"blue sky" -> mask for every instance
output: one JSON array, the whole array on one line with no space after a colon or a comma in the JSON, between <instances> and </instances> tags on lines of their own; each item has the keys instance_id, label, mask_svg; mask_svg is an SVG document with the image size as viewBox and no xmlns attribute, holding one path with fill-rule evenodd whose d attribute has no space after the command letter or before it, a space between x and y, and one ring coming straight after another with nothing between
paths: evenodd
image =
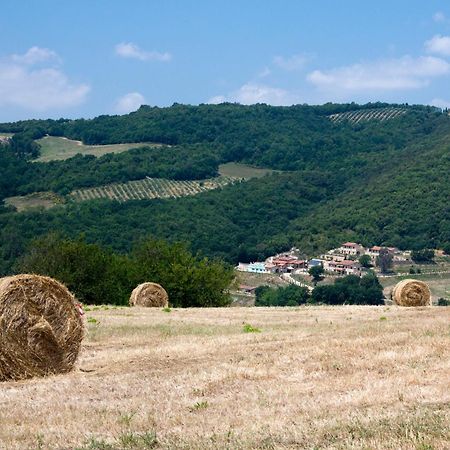
<instances>
[{"instance_id":1,"label":"blue sky","mask_svg":"<svg viewBox=\"0 0 450 450\"><path fill-rule=\"evenodd\" d=\"M47 0L31 1L2 0L0 22L0 122L27 118L92 117L101 114L125 113L137 108L141 103L164 106L177 102L195 104L211 102L234 101L247 104L261 102L278 105L302 103L390 101L450 106L450 2L442 0L379 0L375 1L347 0L222 0L153 0Z\"/></svg>"}]
</instances>

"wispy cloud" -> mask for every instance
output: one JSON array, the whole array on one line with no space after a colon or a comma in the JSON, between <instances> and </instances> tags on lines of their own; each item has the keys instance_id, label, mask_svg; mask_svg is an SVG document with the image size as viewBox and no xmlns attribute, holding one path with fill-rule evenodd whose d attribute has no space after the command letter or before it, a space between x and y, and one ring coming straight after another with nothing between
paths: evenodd
<instances>
[{"instance_id":1,"label":"wispy cloud","mask_svg":"<svg viewBox=\"0 0 450 450\"><path fill-rule=\"evenodd\" d=\"M399 58L387 59L374 62L362 63L340 67L325 71L316 70L308 74L307 80L318 88L322 90L344 95L349 93L364 92L378 92L417 89L428 85L432 78L439 77L450 73L450 64L443 59L431 56L423 56L415 58L408 56Z\"/></svg>"},{"instance_id":2,"label":"wispy cloud","mask_svg":"<svg viewBox=\"0 0 450 450\"><path fill-rule=\"evenodd\" d=\"M299 70L304 68L311 58L307 56L302 54L294 55L289 57L279 56L275 56L273 59L273 64L279 67L284 70L289 71Z\"/></svg>"},{"instance_id":3,"label":"wispy cloud","mask_svg":"<svg viewBox=\"0 0 450 450\"><path fill-rule=\"evenodd\" d=\"M439 11L434 14L433 15L433 20L438 23L448 22L446 21L448 20L443 12Z\"/></svg>"},{"instance_id":4,"label":"wispy cloud","mask_svg":"<svg viewBox=\"0 0 450 450\"><path fill-rule=\"evenodd\" d=\"M440 98L435 98L429 103L432 105L443 109L446 108L450 108L450 101L445 100Z\"/></svg>"},{"instance_id":5,"label":"wispy cloud","mask_svg":"<svg viewBox=\"0 0 450 450\"><path fill-rule=\"evenodd\" d=\"M441 55L446 56L450 56L450 36L435 35L429 40L425 42L425 47L428 53L432 53Z\"/></svg>"},{"instance_id":6,"label":"wispy cloud","mask_svg":"<svg viewBox=\"0 0 450 450\"><path fill-rule=\"evenodd\" d=\"M115 111L120 114L125 114L137 110L141 105L145 103L145 99L143 95L138 92L132 92L126 94L118 99L115 105Z\"/></svg>"},{"instance_id":7,"label":"wispy cloud","mask_svg":"<svg viewBox=\"0 0 450 450\"><path fill-rule=\"evenodd\" d=\"M167 52L162 53L157 51L147 51L142 49L134 43L127 43L123 42L115 45L115 51L118 56L125 58L137 59L143 61L156 61L167 62L172 59L172 55Z\"/></svg>"},{"instance_id":8,"label":"wispy cloud","mask_svg":"<svg viewBox=\"0 0 450 450\"><path fill-rule=\"evenodd\" d=\"M84 102L90 90L89 85L71 82L68 77L60 68L48 64L61 61L56 52L45 48L33 47L21 55L11 55L0 60L0 107L18 107L35 111L45 111L76 106ZM37 68L36 64L41 64Z\"/></svg>"},{"instance_id":9,"label":"wispy cloud","mask_svg":"<svg viewBox=\"0 0 450 450\"><path fill-rule=\"evenodd\" d=\"M216 104L226 102L235 102L248 105L250 104L263 103L274 105L290 105L299 102L295 95L288 91L280 88L272 87L267 85L250 82L240 87L239 89L227 95L221 95L213 97L207 101L209 103Z\"/></svg>"},{"instance_id":10,"label":"wispy cloud","mask_svg":"<svg viewBox=\"0 0 450 450\"><path fill-rule=\"evenodd\" d=\"M259 79L260 78L264 78L270 75L272 72L269 67L265 66L258 74Z\"/></svg>"},{"instance_id":11,"label":"wispy cloud","mask_svg":"<svg viewBox=\"0 0 450 450\"><path fill-rule=\"evenodd\" d=\"M12 61L17 63L31 65L39 63L51 61L61 63L61 60L57 53L51 50L46 48L41 48L36 46L32 46L25 54L13 54L11 57Z\"/></svg>"}]
</instances>

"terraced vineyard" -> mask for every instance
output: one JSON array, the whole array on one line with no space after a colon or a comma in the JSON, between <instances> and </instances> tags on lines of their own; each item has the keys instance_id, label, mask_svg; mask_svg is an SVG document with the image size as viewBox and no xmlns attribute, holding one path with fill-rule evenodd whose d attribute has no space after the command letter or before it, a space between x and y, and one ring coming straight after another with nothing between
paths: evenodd
<instances>
[{"instance_id":1,"label":"terraced vineyard","mask_svg":"<svg viewBox=\"0 0 450 450\"><path fill-rule=\"evenodd\" d=\"M406 109L400 108L378 108L374 109L366 109L362 110L350 111L334 114L328 116L332 122L339 123L344 121L348 121L352 123L358 123L358 122L374 120L383 121L395 118L401 115L406 113Z\"/></svg>"},{"instance_id":2,"label":"terraced vineyard","mask_svg":"<svg viewBox=\"0 0 450 450\"><path fill-rule=\"evenodd\" d=\"M75 190L68 196L76 201L82 201L98 199L108 199L123 202L131 200L165 198L175 198L198 194L205 191L216 189L241 180L240 178L221 176L211 179L195 181L191 180L187 181L179 181L148 177L142 180L132 181L125 183L116 183L98 187Z\"/></svg>"}]
</instances>

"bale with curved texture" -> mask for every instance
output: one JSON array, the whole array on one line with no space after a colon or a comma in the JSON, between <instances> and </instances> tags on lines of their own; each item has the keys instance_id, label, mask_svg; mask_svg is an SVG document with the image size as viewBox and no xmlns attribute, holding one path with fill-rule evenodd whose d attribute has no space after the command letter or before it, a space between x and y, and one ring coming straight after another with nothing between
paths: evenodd
<instances>
[{"instance_id":1,"label":"bale with curved texture","mask_svg":"<svg viewBox=\"0 0 450 450\"><path fill-rule=\"evenodd\" d=\"M147 282L139 285L132 291L129 302L131 306L158 307L168 307L168 295L164 288L160 285L156 283L151 282Z\"/></svg>"},{"instance_id":2,"label":"bale with curved texture","mask_svg":"<svg viewBox=\"0 0 450 450\"><path fill-rule=\"evenodd\" d=\"M0 279L0 381L24 379L39 376L69 372L73 367L79 353L84 332L83 322L75 299L65 286L55 280L48 277L24 274Z\"/></svg>"},{"instance_id":3,"label":"bale with curved texture","mask_svg":"<svg viewBox=\"0 0 450 450\"><path fill-rule=\"evenodd\" d=\"M427 306L431 305L431 293L429 288L425 282L412 279L406 279L399 282L392 290L391 297L395 304L402 306Z\"/></svg>"}]
</instances>

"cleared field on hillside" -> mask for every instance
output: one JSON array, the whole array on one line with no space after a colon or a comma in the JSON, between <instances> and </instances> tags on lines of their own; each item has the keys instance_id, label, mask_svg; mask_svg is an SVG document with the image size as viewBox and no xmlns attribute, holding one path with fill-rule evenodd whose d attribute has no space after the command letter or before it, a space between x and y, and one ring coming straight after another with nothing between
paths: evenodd
<instances>
[{"instance_id":1,"label":"cleared field on hillside","mask_svg":"<svg viewBox=\"0 0 450 450\"><path fill-rule=\"evenodd\" d=\"M133 143L106 145L85 145L78 141L72 140L62 137L47 136L36 141L41 145L41 156L35 161L42 162L46 162L56 160L63 160L68 159L78 154L100 156L109 153L120 153L135 148L146 146L159 146L160 144L137 143Z\"/></svg>"},{"instance_id":2,"label":"cleared field on hillside","mask_svg":"<svg viewBox=\"0 0 450 450\"><path fill-rule=\"evenodd\" d=\"M55 194L51 192L39 192L24 196L18 196L6 198L4 201L5 205L12 206L19 212L34 208L41 208L48 209L58 204L63 203L63 199Z\"/></svg>"},{"instance_id":3,"label":"cleared field on hillside","mask_svg":"<svg viewBox=\"0 0 450 450\"><path fill-rule=\"evenodd\" d=\"M395 118L406 113L406 109L400 108L377 108L375 109L369 109L350 111L330 115L329 117L331 121L337 123L341 122L346 121L353 123L375 120L379 121L383 121Z\"/></svg>"},{"instance_id":4,"label":"cleared field on hillside","mask_svg":"<svg viewBox=\"0 0 450 450\"><path fill-rule=\"evenodd\" d=\"M268 174L276 172L275 170L269 169L256 168L245 164L235 163L227 163L219 165L219 171L220 175L228 177L243 178L247 179L254 178L260 178Z\"/></svg>"},{"instance_id":5,"label":"cleared field on hillside","mask_svg":"<svg viewBox=\"0 0 450 450\"><path fill-rule=\"evenodd\" d=\"M447 386L450 363L450 308L344 307L303 307L299 308L238 308L177 310L113 309L87 312L89 332L84 344L78 370L70 374L20 382L6 382L0 384L0 447L10 449L102 449L107 450L156 448L265 449L286 448L331 449L447 449L450 438L450 391ZM261 329L260 333L244 333L243 328L246 323Z\"/></svg>"}]
</instances>

